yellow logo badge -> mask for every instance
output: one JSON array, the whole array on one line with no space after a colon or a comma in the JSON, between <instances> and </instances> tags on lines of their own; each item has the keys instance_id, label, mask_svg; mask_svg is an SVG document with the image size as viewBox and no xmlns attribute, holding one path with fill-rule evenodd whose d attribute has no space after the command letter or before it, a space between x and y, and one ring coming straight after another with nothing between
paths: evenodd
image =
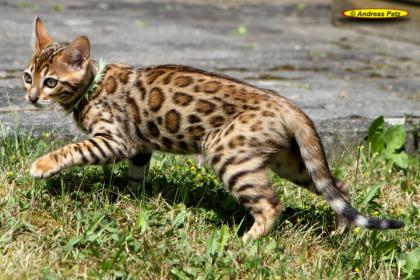
<instances>
[{"instance_id":1,"label":"yellow logo badge","mask_svg":"<svg viewBox=\"0 0 420 280\"><path fill-rule=\"evenodd\" d=\"M395 18L404 17L408 15L408 11L395 9L387 9L376 8L372 9L352 9L344 11L343 14L345 16L354 18L375 19L380 19Z\"/></svg>"}]
</instances>

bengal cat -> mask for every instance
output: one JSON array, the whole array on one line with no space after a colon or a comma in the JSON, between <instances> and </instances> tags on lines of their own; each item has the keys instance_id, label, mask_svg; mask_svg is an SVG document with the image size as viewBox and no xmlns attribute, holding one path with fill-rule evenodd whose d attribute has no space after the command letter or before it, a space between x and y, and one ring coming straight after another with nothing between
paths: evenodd
<instances>
[{"instance_id":1,"label":"bengal cat","mask_svg":"<svg viewBox=\"0 0 420 280\"><path fill-rule=\"evenodd\" d=\"M255 220L250 230L244 235L244 239L251 238L255 239L267 233L283 209L269 179L269 169L286 179L324 197L339 218L340 231L351 224L365 228L376 229L399 228L404 226L403 222L364 216L351 206L346 185L331 175L322 145L312 122L299 108L288 99L270 90L263 89L227 76L178 65L166 65L143 68L137 68L121 64L99 65L90 58L90 44L87 37L81 35L68 45L57 43L49 36L43 22L38 17L35 22L35 49L29 65L24 71L23 80L27 100L39 106L54 101L73 114L74 119L80 128L89 135L89 140L67 145L36 160L29 171L35 178L47 178L70 166L97 164L105 164L127 159L129 163L129 179L133 182L140 181L153 151L160 151L184 154L201 153L208 158L220 178L240 203L247 207Z\"/></svg>"}]
</instances>

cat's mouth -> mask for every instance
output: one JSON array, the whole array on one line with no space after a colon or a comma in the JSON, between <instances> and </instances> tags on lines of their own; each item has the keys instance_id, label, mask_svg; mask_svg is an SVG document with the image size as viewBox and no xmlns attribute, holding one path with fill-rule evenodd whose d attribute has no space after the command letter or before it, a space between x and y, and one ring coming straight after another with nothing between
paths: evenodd
<instances>
[{"instance_id":1,"label":"cat's mouth","mask_svg":"<svg viewBox=\"0 0 420 280\"><path fill-rule=\"evenodd\" d=\"M46 99L48 100L39 100L37 103L38 106L41 107L45 107L51 104L52 102L52 100L50 99Z\"/></svg>"},{"instance_id":2,"label":"cat's mouth","mask_svg":"<svg viewBox=\"0 0 420 280\"><path fill-rule=\"evenodd\" d=\"M40 99L38 98L34 100L35 99L30 99L27 95L26 97L26 101L30 102L32 105L38 108L44 108L49 106L52 102L52 100L50 99Z\"/></svg>"}]
</instances>

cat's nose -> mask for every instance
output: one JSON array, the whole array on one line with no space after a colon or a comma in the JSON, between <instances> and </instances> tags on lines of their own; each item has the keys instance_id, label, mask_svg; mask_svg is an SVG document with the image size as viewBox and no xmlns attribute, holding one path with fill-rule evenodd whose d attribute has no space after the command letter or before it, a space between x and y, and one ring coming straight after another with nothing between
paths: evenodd
<instances>
[{"instance_id":1,"label":"cat's nose","mask_svg":"<svg viewBox=\"0 0 420 280\"><path fill-rule=\"evenodd\" d=\"M39 97L35 96L29 96L29 98L30 102L34 104L38 101Z\"/></svg>"}]
</instances>

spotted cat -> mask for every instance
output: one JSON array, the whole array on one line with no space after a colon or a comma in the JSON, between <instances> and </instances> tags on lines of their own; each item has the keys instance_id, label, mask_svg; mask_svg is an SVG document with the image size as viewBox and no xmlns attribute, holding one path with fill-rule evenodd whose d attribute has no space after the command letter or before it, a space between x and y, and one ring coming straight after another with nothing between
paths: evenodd
<instances>
[{"instance_id":1,"label":"spotted cat","mask_svg":"<svg viewBox=\"0 0 420 280\"><path fill-rule=\"evenodd\" d=\"M341 230L352 224L365 228L382 229L403 227L403 223L395 220L386 220L364 216L351 206L347 186L331 175L322 145L312 122L294 103L273 91L260 88L230 77L180 65L166 65L142 68L121 64L99 64L90 59L90 44L87 37L81 35L68 45L57 43L49 35L41 20L37 18L35 22L35 49L29 65L24 71L23 82L27 99L35 105L40 105L55 102L71 113L79 127L89 135L89 140L67 145L36 160L29 171L35 178L47 178L70 166L96 164L107 164L126 159L129 163L128 175L131 182L139 182L154 150L182 154L202 153L208 158L220 178L240 203L247 207L255 220L250 230L244 235L244 239L257 238L268 233L273 224L284 209L270 183L269 176L270 168L281 177L324 197L339 218L338 226Z\"/></svg>"}]
</instances>

